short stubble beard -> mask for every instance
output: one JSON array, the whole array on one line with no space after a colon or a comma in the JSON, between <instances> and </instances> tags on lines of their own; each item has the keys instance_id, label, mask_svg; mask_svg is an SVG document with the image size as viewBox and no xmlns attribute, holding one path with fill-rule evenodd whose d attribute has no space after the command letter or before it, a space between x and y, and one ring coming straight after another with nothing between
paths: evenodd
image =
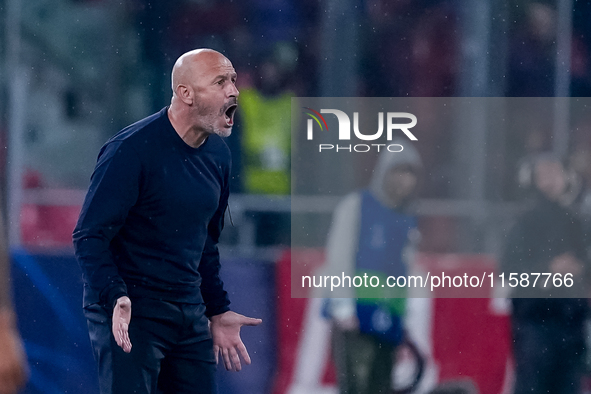
<instances>
[{"instance_id":1,"label":"short stubble beard","mask_svg":"<svg viewBox=\"0 0 591 394\"><path fill-rule=\"evenodd\" d=\"M222 107L219 114L210 113L206 115L200 115L202 122L202 126L205 131L209 134L215 134L221 137L226 137L230 136L232 131L232 127L226 128L221 128L215 125L219 122L219 117L223 115L224 112ZM207 109L199 105L197 109L198 114L210 112Z\"/></svg>"}]
</instances>

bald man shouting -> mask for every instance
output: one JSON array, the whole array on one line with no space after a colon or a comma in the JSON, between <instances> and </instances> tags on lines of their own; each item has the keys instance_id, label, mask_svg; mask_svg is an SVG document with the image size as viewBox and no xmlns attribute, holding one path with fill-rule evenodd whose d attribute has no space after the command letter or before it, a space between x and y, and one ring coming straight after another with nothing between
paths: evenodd
<instances>
[{"instance_id":1,"label":"bald man shouting","mask_svg":"<svg viewBox=\"0 0 591 394\"><path fill-rule=\"evenodd\" d=\"M259 325L261 320L246 317L229 310L229 300L219 275L220 263L217 245L222 228L229 192L230 152L222 137L230 136L239 93L235 85L236 73L230 61L220 53L209 49L199 49L184 54L175 63L172 74L173 97L170 106L120 131L102 147L73 237L77 258L83 271L84 291L84 309L94 353L98 364L101 394L160 393L216 393L214 374L219 353L227 370L241 370L241 361L250 364L249 355L240 338L241 325Z\"/></svg>"}]
</instances>

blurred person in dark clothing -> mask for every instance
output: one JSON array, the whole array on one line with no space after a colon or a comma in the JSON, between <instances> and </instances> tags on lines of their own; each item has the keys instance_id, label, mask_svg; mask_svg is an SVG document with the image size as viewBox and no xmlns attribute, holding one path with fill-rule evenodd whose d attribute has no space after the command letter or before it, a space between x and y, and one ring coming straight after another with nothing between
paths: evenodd
<instances>
[{"instance_id":1,"label":"blurred person in dark clothing","mask_svg":"<svg viewBox=\"0 0 591 394\"><path fill-rule=\"evenodd\" d=\"M9 256L5 239L3 218L0 211L0 394L12 394L17 392L17 390L23 386L26 380L26 362L21 340L16 328L16 319L12 307L10 299L10 290L9 267L10 263Z\"/></svg>"},{"instance_id":2,"label":"blurred person in dark clothing","mask_svg":"<svg viewBox=\"0 0 591 394\"><path fill-rule=\"evenodd\" d=\"M584 324L589 309L586 299L570 298L582 292L570 293L572 289L541 286L545 280L540 279L535 288L521 284L513 289L512 333L516 375L515 394L528 393L578 393L583 370L584 350ZM571 274L578 291L584 284L588 273L583 231L579 220L560 203L567 186L566 171L560 160L549 154L542 154L533 161L533 182L535 198L529 210L519 217L508 237L502 267L505 274L505 287L510 273L516 273L521 281L521 273L528 273L531 282L536 278L530 273ZM542 298L551 296L559 298Z\"/></svg>"},{"instance_id":3,"label":"blurred person in dark clothing","mask_svg":"<svg viewBox=\"0 0 591 394\"><path fill-rule=\"evenodd\" d=\"M84 312L88 322L91 342L98 363L101 393L173 393L212 394L216 392L215 367L220 352L226 369L241 370L240 355L248 365L251 359L240 337L241 325L258 325L262 320L245 317L230 310L228 297L219 274L220 260L217 245L222 229L229 193L230 152L222 137L230 136L239 93L235 85L237 76L230 61L220 53L209 49L186 52L177 61L172 71L173 96L170 106L122 130L109 140L101 150L73 237L77 258L83 271L84 289Z\"/></svg>"},{"instance_id":4,"label":"blurred person in dark clothing","mask_svg":"<svg viewBox=\"0 0 591 394\"><path fill-rule=\"evenodd\" d=\"M554 95L554 82L556 27L556 11L549 5L538 2L529 2L524 8L519 10L524 13L521 17L520 23L516 23L510 44L509 51L508 89L507 96L524 97L546 97Z\"/></svg>"}]
</instances>

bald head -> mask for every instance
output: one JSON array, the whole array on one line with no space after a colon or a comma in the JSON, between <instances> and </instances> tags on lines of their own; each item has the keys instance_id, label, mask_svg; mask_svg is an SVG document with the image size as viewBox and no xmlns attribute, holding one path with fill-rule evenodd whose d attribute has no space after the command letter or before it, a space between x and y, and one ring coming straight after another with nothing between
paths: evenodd
<instances>
[{"instance_id":1,"label":"bald head","mask_svg":"<svg viewBox=\"0 0 591 394\"><path fill-rule=\"evenodd\" d=\"M230 61L222 54L211 49L198 49L186 53L179 57L172 70L172 85L173 95L169 112L174 129L192 129L197 133L214 133L227 137L231 132L234 113L237 107L237 99L239 92L235 86L237 75Z\"/></svg>"},{"instance_id":2,"label":"bald head","mask_svg":"<svg viewBox=\"0 0 591 394\"><path fill-rule=\"evenodd\" d=\"M230 61L222 54L214 50L206 48L202 48L187 52L179 57L175 63L172 72L172 86L173 94L176 94L176 91L179 85L190 86L197 80L203 78L205 72L218 64L226 64L231 66Z\"/></svg>"}]
</instances>

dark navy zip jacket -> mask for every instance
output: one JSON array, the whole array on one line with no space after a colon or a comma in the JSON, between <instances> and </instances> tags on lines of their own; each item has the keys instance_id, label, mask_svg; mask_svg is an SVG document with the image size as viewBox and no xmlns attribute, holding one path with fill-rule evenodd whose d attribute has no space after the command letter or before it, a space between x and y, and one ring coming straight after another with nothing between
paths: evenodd
<instances>
[{"instance_id":1,"label":"dark navy zip jacket","mask_svg":"<svg viewBox=\"0 0 591 394\"><path fill-rule=\"evenodd\" d=\"M219 275L220 265L217 247L229 194L230 152L224 141L217 135L210 135L200 147L192 148L183 141L172 126L165 109L125 128L114 136L102 147L73 237L76 255L83 272L84 288L84 307L97 302L111 309L120 296L151 298L180 303L205 303L207 317L228 311L229 301Z\"/></svg>"}]
</instances>

